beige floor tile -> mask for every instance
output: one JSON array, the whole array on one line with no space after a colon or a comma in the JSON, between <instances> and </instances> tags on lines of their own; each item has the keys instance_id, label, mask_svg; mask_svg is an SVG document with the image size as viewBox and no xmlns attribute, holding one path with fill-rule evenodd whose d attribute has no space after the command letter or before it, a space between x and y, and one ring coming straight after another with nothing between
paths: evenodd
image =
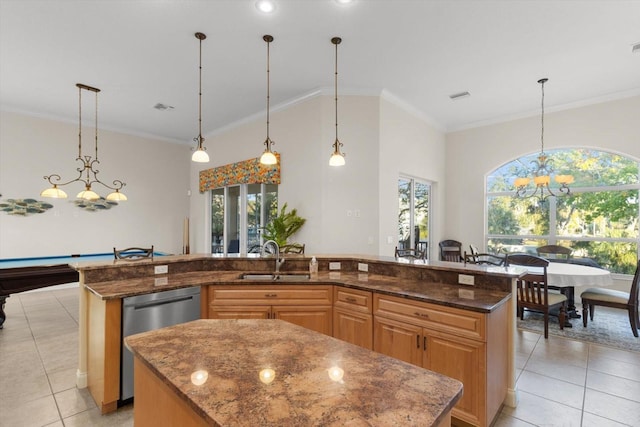
<instances>
[{"instance_id":1,"label":"beige floor tile","mask_svg":"<svg viewBox=\"0 0 640 427\"><path fill-rule=\"evenodd\" d=\"M120 409L117 412L101 415L97 408L93 408L93 409L79 413L73 416L63 419L65 427L84 427L88 426L97 427L108 427L112 426L125 427L133 427L133 410L130 408L124 410Z\"/></svg>"},{"instance_id":2,"label":"beige floor tile","mask_svg":"<svg viewBox=\"0 0 640 427\"><path fill-rule=\"evenodd\" d=\"M51 395L51 389L48 381L41 371L15 371L10 373L3 373L1 377L0 398L4 404L9 405L18 404Z\"/></svg>"},{"instance_id":3,"label":"beige floor tile","mask_svg":"<svg viewBox=\"0 0 640 427\"><path fill-rule=\"evenodd\" d=\"M60 413L63 419L74 415L97 407L87 388L83 389L72 388L55 394L55 399Z\"/></svg>"},{"instance_id":4,"label":"beige floor tile","mask_svg":"<svg viewBox=\"0 0 640 427\"><path fill-rule=\"evenodd\" d=\"M544 375L553 378L572 383L577 385L584 386L586 379L586 368L558 362L538 357L532 357L525 366L524 370Z\"/></svg>"},{"instance_id":5,"label":"beige floor tile","mask_svg":"<svg viewBox=\"0 0 640 427\"><path fill-rule=\"evenodd\" d=\"M625 424L636 426L640 426L640 403L611 395L587 388L585 394L585 412L593 414Z\"/></svg>"},{"instance_id":6,"label":"beige floor tile","mask_svg":"<svg viewBox=\"0 0 640 427\"><path fill-rule=\"evenodd\" d=\"M620 427L631 426L628 424L624 424L611 420L586 412L583 412L582 427Z\"/></svg>"},{"instance_id":7,"label":"beige floor tile","mask_svg":"<svg viewBox=\"0 0 640 427\"><path fill-rule=\"evenodd\" d=\"M44 373L44 369L38 352L34 350L29 350L20 352L6 354L0 361L0 379L6 376L18 374L26 372L35 372Z\"/></svg>"},{"instance_id":8,"label":"beige floor tile","mask_svg":"<svg viewBox=\"0 0 640 427\"><path fill-rule=\"evenodd\" d=\"M71 389L76 387L76 375L77 367L75 367L66 369L53 372L47 373L52 392L57 393L62 391Z\"/></svg>"},{"instance_id":9,"label":"beige floor tile","mask_svg":"<svg viewBox=\"0 0 640 427\"><path fill-rule=\"evenodd\" d=\"M634 352L608 347L597 345L592 345L590 349L590 360L592 361L605 359L608 361L613 360L620 361L636 365L640 368L640 352Z\"/></svg>"},{"instance_id":10,"label":"beige floor tile","mask_svg":"<svg viewBox=\"0 0 640 427\"><path fill-rule=\"evenodd\" d=\"M7 405L4 401L0 400L0 426L12 427L17 426L42 426L59 421L60 419L56 403L52 395L44 397L19 404L15 404Z\"/></svg>"},{"instance_id":11,"label":"beige floor tile","mask_svg":"<svg viewBox=\"0 0 640 427\"><path fill-rule=\"evenodd\" d=\"M504 408L503 414L510 416L537 426L551 426L580 427L581 417L581 410L569 407L553 401L545 399L529 393L522 391L520 393L520 402L516 408Z\"/></svg>"},{"instance_id":12,"label":"beige floor tile","mask_svg":"<svg viewBox=\"0 0 640 427\"><path fill-rule=\"evenodd\" d=\"M620 397L640 403L640 382L606 374L601 372L590 370L587 374L587 387L599 391Z\"/></svg>"},{"instance_id":13,"label":"beige floor tile","mask_svg":"<svg viewBox=\"0 0 640 427\"><path fill-rule=\"evenodd\" d=\"M525 392L565 405L582 410L584 395L584 387L528 371L524 371L518 379L518 389Z\"/></svg>"},{"instance_id":14,"label":"beige floor tile","mask_svg":"<svg viewBox=\"0 0 640 427\"><path fill-rule=\"evenodd\" d=\"M589 348L588 344L581 342L554 337L550 337L547 341L538 343L532 353L532 357L541 358L552 361L574 365L575 366L586 367L589 354Z\"/></svg>"},{"instance_id":15,"label":"beige floor tile","mask_svg":"<svg viewBox=\"0 0 640 427\"><path fill-rule=\"evenodd\" d=\"M64 427L64 425L62 421L58 421L51 424L47 424L46 426L43 427Z\"/></svg>"},{"instance_id":16,"label":"beige floor tile","mask_svg":"<svg viewBox=\"0 0 640 427\"><path fill-rule=\"evenodd\" d=\"M518 419L504 414L500 414L498 418L495 421L492 427L530 427L534 425Z\"/></svg>"},{"instance_id":17,"label":"beige floor tile","mask_svg":"<svg viewBox=\"0 0 640 427\"><path fill-rule=\"evenodd\" d=\"M589 371L596 371L640 382L640 368L636 365L630 363L609 359L604 358L600 359L590 360L588 367Z\"/></svg>"}]
</instances>

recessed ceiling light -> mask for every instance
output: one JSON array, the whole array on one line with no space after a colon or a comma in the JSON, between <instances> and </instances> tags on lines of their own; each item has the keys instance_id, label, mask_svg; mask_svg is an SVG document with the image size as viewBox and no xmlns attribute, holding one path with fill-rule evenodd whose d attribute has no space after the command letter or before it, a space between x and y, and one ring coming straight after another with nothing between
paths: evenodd
<instances>
[{"instance_id":1,"label":"recessed ceiling light","mask_svg":"<svg viewBox=\"0 0 640 427\"><path fill-rule=\"evenodd\" d=\"M256 8L261 12L266 13L270 13L274 12L276 7L274 2L270 0L258 0L255 4Z\"/></svg>"},{"instance_id":2,"label":"recessed ceiling light","mask_svg":"<svg viewBox=\"0 0 640 427\"><path fill-rule=\"evenodd\" d=\"M354 0L335 0L336 2L337 3L341 5L346 5L350 4L354 2Z\"/></svg>"},{"instance_id":3,"label":"recessed ceiling light","mask_svg":"<svg viewBox=\"0 0 640 427\"><path fill-rule=\"evenodd\" d=\"M455 100L461 99L463 98L470 97L470 93L467 91L463 92L462 92L450 95L450 99Z\"/></svg>"}]
</instances>

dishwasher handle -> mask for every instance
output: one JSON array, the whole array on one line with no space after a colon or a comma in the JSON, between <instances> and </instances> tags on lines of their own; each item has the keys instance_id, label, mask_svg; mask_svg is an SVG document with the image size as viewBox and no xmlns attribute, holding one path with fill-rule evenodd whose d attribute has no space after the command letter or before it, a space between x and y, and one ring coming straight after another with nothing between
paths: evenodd
<instances>
[{"instance_id":1,"label":"dishwasher handle","mask_svg":"<svg viewBox=\"0 0 640 427\"><path fill-rule=\"evenodd\" d=\"M144 309L152 307L175 303L177 302L193 300L194 297L192 295L190 296L178 297L151 301L143 303L140 303L133 305L133 309L136 310Z\"/></svg>"}]
</instances>

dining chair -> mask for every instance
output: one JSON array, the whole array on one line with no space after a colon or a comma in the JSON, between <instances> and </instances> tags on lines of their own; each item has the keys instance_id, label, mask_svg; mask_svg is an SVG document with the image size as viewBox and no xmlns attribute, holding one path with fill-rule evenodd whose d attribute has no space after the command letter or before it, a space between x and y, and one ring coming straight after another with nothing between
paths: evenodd
<instances>
[{"instance_id":1,"label":"dining chair","mask_svg":"<svg viewBox=\"0 0 640 427\"><path fill-rule=\"evenodd\" d=\"M523 254L508 254L505 260L505 265L510 266L515 265L519 266L540 268L542 273L533 273L529 272L516 280L517 286L517 315L524 321L524 313L525 309L543 313L544 317L544 338L548 339L549 319L550 310L556 308L560 309L558 314L560 329L564 329L566 314L566 308L567 298L565 295L548 291L547 268L550 262L538 256Z\"/></svg>"},{"instance_id":2,"label":"dining chair","mask_svg":"<svg viewBox=\"0 0 640 427\"><path fill-rule=\"evenodd\" d=\"M581 293L583 326L587 327L587 311L589 314L589 318L593 323L595 306L597 305L626 310L628 311L629 322L634 336L639 337L638 330L640 328L639 307L640 259L638 261L633 280L631 285L630 292L626 292L608 289L598 288L591 288L587 289Z\"/></svg>"},{"instance_id":3,"label":"dining chair","mask_svg":"<svg viewBox=\"0 0 640 427\"><path fill-rule=\"evenodd\" d=\"M463 262L462 250L462 246L461 242L454 240L448 240L439 241L440 253L440 258L442 261L459 262Z\"/></svg>"},{"instance_id":4,"label":"dining chair","mask_svg":"<svg viewBox=\"0 0 640 427\"><path fill-rule=\"evenodd\" d=\"M549 259L567 259L571 258L573 250L570 248L558 245L545 245L536 248L537 254L542 257Z\"/></svg>"},{"instance_id":5,"label":"dining chair","mask_svg":"<svg viewBox=\"0 0 640 427\"><path fill-rule=\"evenodd\" d=\"M426 260L426 251L411 248L401 249L395 246L395 253L394 255L396 259L401 258L416 260Z\"/></svg>"},{"instance_id":6,"label":"dining chair","mask_svg":"<svg viewBox=\"0 0 640 427\"><path fill-rule=\"evenodd\" d=\"M465 262L480 265L487 265L500 266L504 265L505 258L502 256L486 253L481 253L477 252L469 254L468 255L465 250L463 257Z\"/></svg>"},{"instance_id":7,"label":"dining chair","mask_svg":"<svg viewBox=\"0 0 640 427\"><path fill-rule=\"evenodd\" d=\"M150 248L131 247L129 248L119 250L114 247L113 249L114 255L114 259L119 260L136 260L149 258L153 258L154 250L153 244Z\"/></svg>"}]
</instances>

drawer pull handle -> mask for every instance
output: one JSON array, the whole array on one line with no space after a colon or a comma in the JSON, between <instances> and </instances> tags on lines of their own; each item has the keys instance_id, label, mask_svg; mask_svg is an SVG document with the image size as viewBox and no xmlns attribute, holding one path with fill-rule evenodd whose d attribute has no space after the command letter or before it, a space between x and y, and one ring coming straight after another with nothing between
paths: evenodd
<instances>
[{"instance_id":1,"label":"drawer pull handle","mask_svg":"<svg viewBox=\"0 0 640 427\"><path fill-rule=\"evenodd\" d=\"M425 313L415 312L414 313L415 316L427 319L429 319L429 315Z\"/></svg>"},{"instance_id":2,"label":"drawer pull handle","mask_svg":"<svg viewBox=\"0 0 640 427\"><path fill-rule=\"evenodd\" d=\"M416 340L417 348L420 349L420 337L419 333L416 337Z\"/></svg>"},{"instance_id":3,"label":"drawer pull handle","mask_svg":"<svg viewBox=\"0 0 640 427\"><path fill-rule=\"evenodd\" d=\"M268 298L272 298L277 297L277 294L273 293L275 294L265 294L265 297Z\"/></svg>"},{"instance_id":4,"label":"drawer pull handle","mask_svg":"<svg viewBox=\"0 0 640 427\"><path fill-rule=\"evenodd\" d=\"M349 297L345 298L346 301L350 303L355 303L356 301L356 299L352 297Z\"/></svg>"},{"instance_id":5,"label":"drawer pull handle","mask_svg":"<svg viewBox=\"0 0 640 427\"><path fill-rule=\"evenodd\" d=\"M427 349L427 338L425 335L423 338L423 347L426 352Z\"/></svg>"}]
</instances>

